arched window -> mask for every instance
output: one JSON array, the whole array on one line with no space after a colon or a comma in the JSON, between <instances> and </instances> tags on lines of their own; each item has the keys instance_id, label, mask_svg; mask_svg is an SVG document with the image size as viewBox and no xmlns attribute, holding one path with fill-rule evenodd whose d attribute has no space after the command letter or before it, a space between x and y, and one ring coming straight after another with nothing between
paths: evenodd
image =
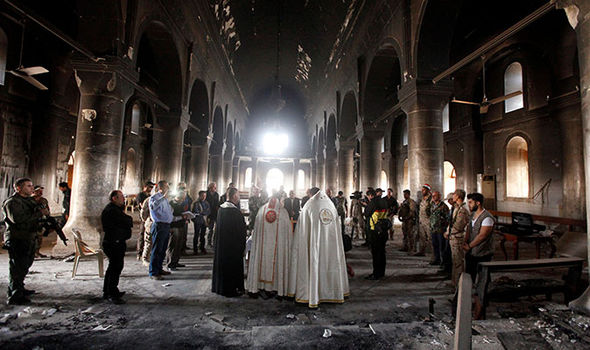
<instances>
[{"instance_id":1,"label":"arched window","mask_svg":"<svg viewBox=\"0 0 590 350\"><path fill-rule=\"evenodd\" d=\"M141 110L140 106L138 104L134 104L132 108L130 132L133 134L139 135L140 128Z\"/></svg>"},{"instance_id":2,"label":"arched window","mask_svg":"<svg viewBox=\"0 0 590 350\"><path fill-rule=\"evenodd\" d=\"M299 190L303 190L305 187L305 171L301 169L298 170L297 185L297 189Z\"/></svg>"},{"instance_id":3,"label":"arched window","mask_svg":"<svg viewBox=\"0 0 590 350\"><path fill-rule=\"evenodd\" d=\"M455 169L452 163L448 161L444 161L444 171L443 196L445 196L455 191L456 189L456 174Z\"/></svg>"},{"instance_id":4,"label":"arched window","mask_svg":"<svg viewBox=\"0 0 590 350\"><path fill-rule=\"evenodd\" d=\"M136 153L133 148L129 148L126 158L126 168L125 172L124 185L122 189L124 194L132 194L137 193L139 189L136 179Z\"/></svg>"},{"instance_id":5,"label":"arched window","mask_svg":"<svg viewBox=\"0 0 590 350\"><path fill-rule=\"evenodd\" d=\"M514 62L507 67L504 76L504 94L506 95L514 92L521 91L524 93L523 84L523 73L521 64L517 62ZM523 94L507 99L505 102L505 113L507 113L520 109L524 107L524 99Z\"/></svg>"},{"instance_id":6,"label":"arched window","mask_svg":"<svg viewBox=\"0 0 590 350\"><path fill-rule=\"evenodd\" d=\"M529 174L528 151L528 145L526 140L520 136L515 136L510 139L506 148L506 193L507 197L525 198L529 198Z\"/></svg>"},{"instance_id":7,"label":"arched window","mask_svg":"<svg viewBox=\"0 0 590 350\"><path fill-rule=\"evenodd\" d=\"M404 146L408 145L408 126L407 117L403 124L402 131L402 145Z\"/></svg>"},{"instance_id":8,"label":"arched window","mask_svg":"<svg viewBox=\"0 0 590 350\"><path fill-rule=\"evenodd\" d=\"M266 178L266 181L267 191L269 195L271 195L273 191L278 191L283 184L284 182L284 175L282 171L277 168L273 168L268 171Z\"/></svg>"},{"instance_id":9,"label":"arched window","mask_svg":"<svg viewBox=\"0 0 590 350\"><path fill-rule=\"evenodd\" d=\"M380 182L380 186L385 192L389 186L388 183L388 178L386 173L383 169L381 172Z\"/></svg>"},{"instance_id":10,"label":"arched window","mask_svg":"<svg viewBox=\"0 0 590 350\"><path fill-rule=\"evenodd\" d=\"M409 171L408 167L409 167L408 163L408 159L407 158L404 160L403 173L403 182L404 190L407 189L409 189Z\"/></svg>"},{"instance_id":11,"label":"arched window","mask_svg":"<svg viewBox=\"0 0 590 350\"><path fill-rule=\"evenodd\" d=\"M446 132L450 131L449 114L449 103L447 103L444 107L442 113L442 123L443 133Z\"/></svg>"},{"instance_id":12,"label":"arched window","mask_svg":"<svg viewBox=\"0 0 590 350\"><path fill-rule=\"evenodd\" d=\"M252 182L252 168L250 167L248 167L245 172L244 179L244 188L248 189L251 188Z\"/></svg>"}]
</instances>

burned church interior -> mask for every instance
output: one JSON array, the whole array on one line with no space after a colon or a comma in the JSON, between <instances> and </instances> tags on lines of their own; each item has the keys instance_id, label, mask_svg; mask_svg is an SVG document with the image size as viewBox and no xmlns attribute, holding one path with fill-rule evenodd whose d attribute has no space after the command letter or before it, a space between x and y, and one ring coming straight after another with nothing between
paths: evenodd
<instances>
[{"instance_id":1,"label":"burned church interior","mask_svg":"<svg viewBox=\"0 0 590 350\"><path fill-rule=\"evenodd\" d=\"M54 0L0 0L0 197L2 203L0 265L0 305L0 347L4 349L307 348L382 349L590 349L589 226L590 200L590 0ZM231 280L237 284L230 293L220 292ZM297 269L310 279L302 285ZM347 281L336 281L335 270Z\"/></svg>"}]
</instances>

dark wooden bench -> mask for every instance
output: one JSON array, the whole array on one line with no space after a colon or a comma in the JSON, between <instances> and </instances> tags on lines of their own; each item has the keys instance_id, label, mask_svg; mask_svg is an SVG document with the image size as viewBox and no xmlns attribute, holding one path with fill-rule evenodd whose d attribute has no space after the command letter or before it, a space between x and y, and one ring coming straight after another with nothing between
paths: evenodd
<instances>
[{"instance_id":1,"label":"dark wooden bench","mask_svg":"<svg viewBox=\"0 0 590 350\"><path fill-rule=\"evenodd\" d=\"M489 303L488 287L491 281L491 274L497 272L511 272L529 270L535 270L561 268L568 268L568 273L564 277L565 285L563 291L566 303L573 299L577 291L577 287L582 271L585 258L572 258L536 259L525 260L503 261L497 261L478 263L478 270L477 280L475 288L481 304L482 309L480 315L482 319L485 319L485 312L488 301ZM547 292L543 291L540 295Z\"/></svg>"}]
</instances>

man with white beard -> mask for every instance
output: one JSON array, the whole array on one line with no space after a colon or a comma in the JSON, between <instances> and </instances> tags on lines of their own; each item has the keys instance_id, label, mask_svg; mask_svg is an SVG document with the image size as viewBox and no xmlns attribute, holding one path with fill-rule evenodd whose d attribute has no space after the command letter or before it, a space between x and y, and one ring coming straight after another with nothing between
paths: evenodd
<instances>
[{"instance_id":1,"label":"man with white beard","mask_svg":"<svg viewBox=\"0 0 590 350\"><path fill-rule=\"evenodd\" d=\"M338 213L332 202L326 194L318 188L311 188L311 197L302 209L293 239L291 254L291 263L289 273L289 296L294 297L296 302L305 303L311 308L316 308L321 302L344 303L344 297L349 295L349 287L340 225L338 221Z\"/></svg>"},{"instance_id":2,"label":"man with white beard","mask_svg":"<svg viewBox=\"0 0 590 350\"><path fill-rule=\"evenodd\" d=\"M290 249L292 238L292 232L289 214L282 204L277 196L272 196L268 203L260 208L256 217L252 239L253 244L250 253L250 258L246 288L248 292L254 294L259 293L263 299L268 299L274 293L281 297L287 296Z\"/></svg>"}]
</instances>

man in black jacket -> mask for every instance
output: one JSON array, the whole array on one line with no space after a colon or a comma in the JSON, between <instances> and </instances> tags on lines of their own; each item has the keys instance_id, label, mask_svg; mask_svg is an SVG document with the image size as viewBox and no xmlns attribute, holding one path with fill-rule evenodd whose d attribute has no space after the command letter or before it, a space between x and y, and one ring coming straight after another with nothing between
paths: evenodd
<instances>
[{"instance_id":1,"label":"man in black jacket","mask_svg":"<svg viewBox=\"0 0 590 350\"><path fill-rule=\"evenodd\" d=\"M123 304L125 300L121 299L125 292L120 292L118 288L119 277L123 268L126 248L126 240L131 237L131 230L133 223L132 217L124 213L125 197L121 191L116 190L111 192L109 197L110 203L106 206L101 215L101 219L104 233L103 244L103 250L109 260L109 264L104 279L103 294L103 298L110 300L115 304Z\"/></svg>"}]
</instances>

